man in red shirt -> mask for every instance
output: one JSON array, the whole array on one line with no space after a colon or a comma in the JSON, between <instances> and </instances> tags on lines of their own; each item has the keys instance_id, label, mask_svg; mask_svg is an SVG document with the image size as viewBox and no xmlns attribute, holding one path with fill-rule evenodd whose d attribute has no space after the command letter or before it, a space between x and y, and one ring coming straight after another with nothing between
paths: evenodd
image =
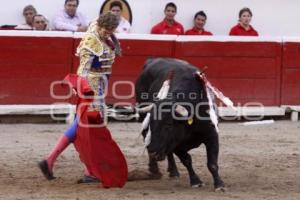
<instances>
[{"instance_id":1,"label":"man in red shirt","mask_svg":"<svg viewBox=\"0 0 300 200\"><path fill-rule=\"evenodd\" d=\"M174 3L170 2L171 3L166 4L164 12L165 13L165 17L163 21L154 26L151 30L151 34L166 34L183 35L184 33L184 29L182 25L174 19L177 12L177 7Z\"/></svg>"},{"instance_id":2,"label":"man in red shirt","mask_svg":"<svg viewBox=\"0 0 300 200\"><path fill-rule=\"evenodd\" d=\"M214 35L211 32L205 31L204 27L206 23L207 18L206 14L202 11L200 11L196 13L194 17L194 27L190 29L185 32L185 35Z\"/></svg>"},{"instance_id":3,"label":"man in red shirt","mask_svg":"<svg viewBox=\"0 0 300 200\"><path fill-rule=\"evenodd\" d=\"M244 8L240 10L239 15L239 23L231 29L229 35L234 36L258 36L258 33L250 24L252 17L252 13L250 9L248 8Z\"/></svg>"}]
</instances>

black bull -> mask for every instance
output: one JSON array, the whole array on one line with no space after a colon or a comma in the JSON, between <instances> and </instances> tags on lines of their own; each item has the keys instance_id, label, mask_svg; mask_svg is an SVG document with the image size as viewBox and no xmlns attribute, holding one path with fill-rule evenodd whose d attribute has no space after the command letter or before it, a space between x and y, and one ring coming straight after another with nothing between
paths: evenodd
<instances>
[{"instance_id":1,"label":"black bull","mask_svg":"<svg viewBox=\"0 0 300 200\"><path fill-rule=\"evenodd\" d=\"M192 159L188 152L191 149L199 147L202 143L206 146L207 156L207 166L213 177L215 189L224 190L224 184L218 173L218 158L219 148L218 133L208 113L209 108L207 95L204 82L195 74L199 69L183 61L174 59L158 58L156 59L150 59L146 62L143 70L136 82L136 100L140 107L148 103L153 105L149 111L151 115L148 128L142 132L144 139L150 127L151 133L151 141L147 148L149 156L149 171L159 177L161 176L158 166L157 161L163 160L167 155L168 161L168 171L170 177L178 177L179 173L174 160L173 153L179 158L182 163L187 169L189 174L191 187L201 187L203 183L194 171L192 165ZM157 94L165 81L171 75L170 87L167 97L164 99L157 98ZM184 117L177 112L173 112L176 103L183 106L190 115ZM142 120L146 114L141 114Z\"/></svg>"}]
</instances>

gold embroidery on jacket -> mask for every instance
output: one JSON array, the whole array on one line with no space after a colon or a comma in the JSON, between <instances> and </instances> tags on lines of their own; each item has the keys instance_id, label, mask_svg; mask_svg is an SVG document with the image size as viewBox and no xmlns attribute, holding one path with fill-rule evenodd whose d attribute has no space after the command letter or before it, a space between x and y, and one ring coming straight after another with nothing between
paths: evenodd
<instances>
[{"instance_id":1,"label":"gold embroidery on jacket","mask_svg":"<svg viewBox=\"0 0 300 200\"><path fill-rule=\"evenodd\" d=\"M77 54L80 58L80 63L77 72L78 75L85 77L88 81L90 86L94 92L95 98L92 104L89 109L91 111L101 111L103 115L103 110L105 106L104 100L107 87L107 79L106 74L111 74L111 68L115 58L115 53L105 42L101 40L99 35L97 31L97 24L91 24L91 26L88 30L87 34L83 38L80 43L77 49ZM101 63L100 69L95 70L90 67L92 67L93 59L99 59L99 63ZM100 94L100 89L103 93L105 94Z\"/></svg>"}]
</instances>

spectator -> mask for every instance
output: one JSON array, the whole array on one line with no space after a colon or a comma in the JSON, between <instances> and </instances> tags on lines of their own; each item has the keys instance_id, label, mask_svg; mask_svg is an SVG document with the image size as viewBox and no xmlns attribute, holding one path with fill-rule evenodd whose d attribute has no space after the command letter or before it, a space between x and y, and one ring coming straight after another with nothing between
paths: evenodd
<instances>
[{"instance_id":1,"label":"spectator","mask_svg":"<svg viewBox=\"0 0 300 200\"><path fill-rule=\"evenodd\" d=\"M186 31L185 35L214 35L211 32L205 31L204 27L206 23L207 17L204 11L200 11L196 13L194 17L194 27Z\"/></svg>"},{"instance_id":2,"label":"spectator","mask_svg":"<svg viewBox=\"0 0 300 200\"><path fill-rule=\"evenodd\" d=\"M34 16L33 19L33 30L43 31L48 30L49 30L48 24L48 20L42 15L38 14Z\"/></svg>"},{"instance_id":3,"label":"spectator","mask_svg":"<svg viewBox=\"0 0 300 200\"><path fill-rule=\"evenodd\" d=\"M184 29L182 25L179 22L175 21L175 16L177 12L177 7L174 3L170 2L167 4L166 4L164 12L165 16L164 20L153 27L151 31L152 34L171 34L180 35L184 34Z\"/></svg>"},{"instance_id":4,"label":"spectator","mask_svg":"<svg viewBox=\"0 0 300 200\"><path fill-rule=\"evenodd\" d=\"M130 31L131 26L129 22L122 16L123 7L121 3L122 2L117 1L113 1L110 5L110 11L117 16L118 16L119 20L119 25L116 30L115 32L118 33L129 33Z\"/></svg>"},{"instance_id":5,"label":"spectator","mask_svg":"<svg viewBox=\"0 0 300 200\"><path fill-rule=\"evenodd\" d=\"M87 29L88 23L86 18L84 15L77 11L77 9L79 5L79 0L65 0L64 10L61 10L55 17L53 23L53 29L55 30L68 31L72 31L85 32Z\"/></svg>"},{"instance_id":6,"label":"spectator","mask_svg":"<svg viewBox=\"0 0 300 200\"><path fill-rule=\"evenodd\" d=\"M229 35L234 36L258 36L258 34L257 32L250 24L252 17L252 13L250 9L248 8L244 8L240 10L239 15L239 23L231 29Z\"/></svg>"},{"instance_id":7,"label":"spectator","mask_svg":"<svg viewBox=\"0 0 300 200\"><path fill-rule=\"evenodd\" d=\"M32 24L33 16L37 14L37 12L35 8L31 5L28 5L24 7L23 11L23 15L25 19L25 22L27 23L21 24L15 27L15 29L27 30L31 30L33 29Z\"/></svg>"}]
</instances>

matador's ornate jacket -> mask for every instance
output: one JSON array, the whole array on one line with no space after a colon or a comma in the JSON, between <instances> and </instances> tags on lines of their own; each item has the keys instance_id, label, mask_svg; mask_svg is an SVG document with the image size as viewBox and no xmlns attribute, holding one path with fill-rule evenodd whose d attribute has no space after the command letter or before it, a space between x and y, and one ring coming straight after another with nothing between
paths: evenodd
<instances>
[{"instance_id":1,"label":"matador's ornate jacket","mask_svg":"<svg viewBox=\"0 0 300 200\"><path fill-rule=\"evenodd\" d=\"M101 111L104 115L103 111L105 107L105 103L104 100L109 77L111 73L113 63L115 59L115 49L112 41L108 40L102 40L98 32L98 27L96 23L92 23L89 28L86 34L81 41L77 49L77 54L80 58L80 64L76 73L80 76L85 77L88 81L95 94L95 100L89 110L96 111L94 110Z\"/></svg>"}]
</instances>

